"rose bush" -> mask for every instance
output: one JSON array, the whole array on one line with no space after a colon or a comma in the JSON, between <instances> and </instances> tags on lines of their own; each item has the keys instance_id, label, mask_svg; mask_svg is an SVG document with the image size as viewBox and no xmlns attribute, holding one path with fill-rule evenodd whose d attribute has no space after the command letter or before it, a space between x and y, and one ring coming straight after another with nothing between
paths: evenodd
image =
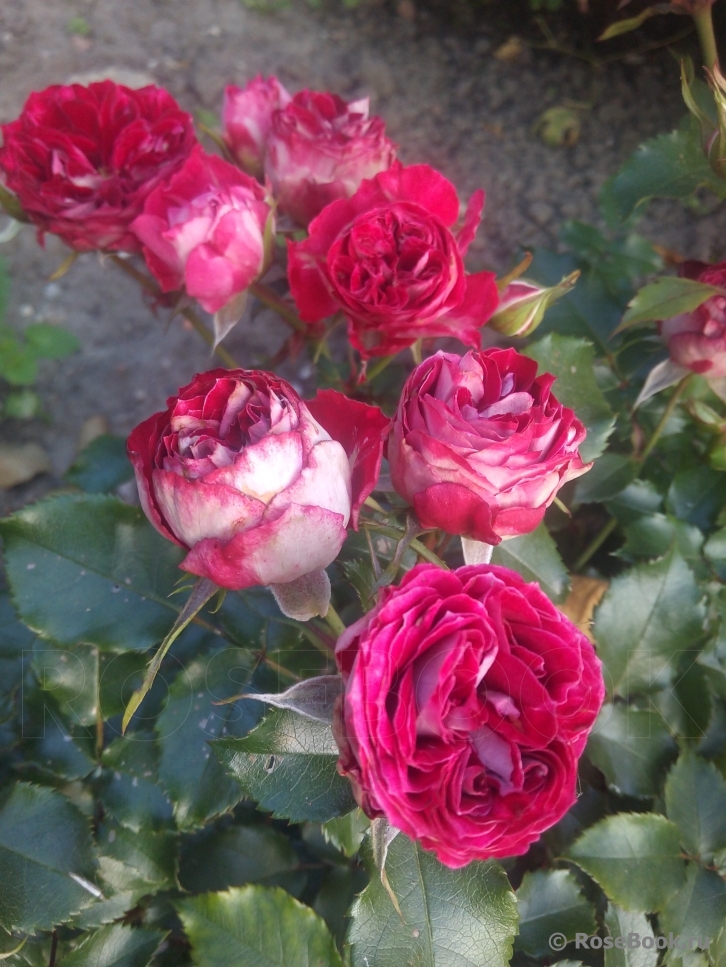
<instances>
[{"instance_id":1,"label":"rose bush","mask_svg":"<svg viewBox=\"0 0 726 967\"><path fill-rule=\"evenodd\" d=\"M673 362L709 379L718 379L726 377L726 295L714 295L694 310L664 321L660 325L661 336L666 343ZM702 283L726 289L726 262L712 265L700 262L692 261L685 263L680 270L682 275Z\"/></svg>"},{"instance_id":2,"label":"rose bush","mask_svg":"<svg viewBox=\"0 0 726 967\"><path fill-rule=\"evenodd\" d=\"M158 186L147 198L143 212L132 222L132 229L142 245L147 264L164 292L185 288L208 312L217 312L248 287L263 271L268 257L266 240L274 235L274 215L263 188L252 178L217 156L207 154L198 146L185 164L167 183Z\"/></svg>"},{"instance_id":3,"label":"rose bush","mask_svg":"<svg viewBox=\"0 0 726 967\"><path fill-rule=\"evenodd\" d=\"M244 170L258 178L262 178L264 173L264 159L273 113L277 110L285 107L291 101L291 96L276 77L264 78L260 74L243 88L232 85L226 86L222 114L223 138L234 158Z\"/></svg>"},{"instance_id":4,"label":"rose bush","mask_svg":"<svg viewBox=\"0 0 726 967\"><path fill-rule=\"evenodd\" d=\"M555 378L547 374L537 375L537 363L511 349L470 352L462 357L440 352L418 365L405 384L387 444L393 487L413 506L423 527L436 527L488 544L498 544L502 538L525 534L537 527L561 485L587 471L577 451L587 433L572 411L560 404L550 390Z\"/></svg>"},{"instance_id":5,"label":"rose bush","mask_svg":"<svg viewBox=\"0 0 726 967\"><path fill-rule=\"evenodd\" d=\"M7 186L16 194L27 215L37 226L41 237L47 231L58 235L76 251L104 250L138 252L141 244L129 227L153 189L183 164L196 143L191 118L166 90L153 86L133 90L108 80L86 86L77 85L56 85L30 95L18 119L2 127L4 144L0 149L0 170Z\"/></svg>"},{"instance_id":6,"label":"rose bush","mask_svg":"<svg viewBox=\"0 0 726 967\"><path fill-rule=\"evenodd\" d=\"M312 404L316 417L287 382L265 372L221 369L199 375L168 401L168 408L141 423L129 437L128 452L134 468L143 510L160 533L189 551L180 567L226 588L238 589L256 585L286 584L333 562L341 548L350 519L355 525L359 508L376 483L382 452L381 434L387 422L380 411L330 391ZM346 435L340 443L324 429L329 411L331 424L346 423Z\"/></svg>"},{"instance_id":7,"label":"rose bush","mask_svg":"<svg viewBox=\"0 0 726 967\"><path fill-rule=\"evenodd\" d=\"M283 109L273 112L265 160L265 170L282 210L290 215L300 224L306 226L332 201L347 198L354 194L362 182L389 168L395 159L395 145L385 136L385 124L379 116L369 117L369 102L367 98L347 103L335 94L304 90L295 95Z\"/></svg>"},{"instance_id":8,"label":"rose bush","mask_svg":"<svg viewBox=\"0 0 726 967\"><path fill-rule=\"evenodd\" d=\"M423 563L404 576L399 587L385 589L374 609L345 631L336 644L336 660L345 682L344 698L339 702L333 729L341 752L339 770L351 779L358 803L370 817L383 816L450 867L461 867L474 860L519 855L567 811L576 799L577 763L605 695L600 666L589 640L551 604L538 588L506 568L482 565L447 572Z\"/></svg>"},{"instance_id":9,"label":"rose bush","mask_svg":"<svg viewBox=\"0 0 726 967\"><path fill-rule=\"evenodd\" d=\"M427 165L402 166L398 161L390 169L365 182L350 199L333 202L309 226L309 239L289 243L289 283L303 321L313 325L341 310L348 320L349 338L364 358L395 353L424 337L452 336L471 346L480 346L480 330L496 309L498 297L494 274L485 272L466 275L462 260L478 229L485 196L480 190L471 197L462 227L455 233L451 230L459 216L459 200L453 184Z\"/></svg>"}]
</instances>

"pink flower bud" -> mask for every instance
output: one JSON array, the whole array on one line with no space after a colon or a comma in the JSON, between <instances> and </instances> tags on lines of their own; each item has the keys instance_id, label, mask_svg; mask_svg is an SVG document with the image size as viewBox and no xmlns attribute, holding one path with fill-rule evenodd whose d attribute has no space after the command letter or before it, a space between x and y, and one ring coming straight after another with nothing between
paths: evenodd
<instances>
[{"instance_id":1,"label":"pink flower bud","mask_svg":"<svg viewBox=\"0 0 726 967\"><path fill-rule=\"evenodd\" d=\"M714 295L692 312L685 313L660 323L661 336L666 343L673 362L705 377L714 380L726 377L726 295ZM681 274L705 284L720 287L726 291L726 262L710 265L698 262L686 262L681 268Z\"/></svg>"},{"instance_id":2,"label":"pink flower bud","mask_svg":"<svg viewBox=\"0 0 726 967\"><path fill-rule=\"evenodd\" d=\"M229 149L241 167L250 174L262 179L264 156L274 111L285 108L292 98L276 77L265 79L260 75L241 88L231 85L226 87L222 114L223 136Z\"/></svg>"},{"instance_id":3,"label":"pink flower bud","mask_svg":"<svg viewBox=\"0 0 726 967\"><path fill-rule=\"evenodd\" d=\"M185 287L189 295L197 299L206 311L217 312L243 291L261 274L266 261L265 232L268 221L273 215L263 189L255 179L218 157L207 154L198 146L183 167L169 182L159 186L147 199L143 212L134 222L132 228L143 245L147 265L165 293Z\"/></svg>"},{"instance_id":4,"label":"pink flower bud","mask_svg":"<svg viewBox=\"0 0 726 967\"><path fill-rule=\"evenodd\" d=\"M334 711L333 731L340 751L339 772L350 778L357 801L371 818L384 817L449 867L459 868L474 860L520 855L564 815L577 799L577 764L605 696L601 668L590 641L538 589L507 568L488 565L466 566L452 572L421 563L406 574L398 587L384 588L375 607L342 634L336 645L336 660L346 688Z\"/></svg>"},{"instance_id":5,"label":"pink flower bud","mask_svg":"<svg viewBox=\"0 0 726 967\"><path fill-rule=\"evenodd\" d=\"M459 356L440 352L422 362L406 381L387 445L393 486L414 508L422 525L495 546L503 538L526 534L537 527L561 486L590 469L580 458L578 448L587 433L573 411L561 405L550 391L555 378L548 374L537 375L537 363L511 349L496 349Z\"/></svg>"},{"instance_id":6,"label":"pink flower bud","mask_svg":"<svg viewBox=\"0 0 726 967\"><path fill-rule=\"evenodd\" d=\"M135 91L107 80L84 87L80 85L54 85L29 97L18 120L2 126L4 144L0 149L0 171L42 237L46 231L60 236L66 244L77 251L99 250L137 252L141 244L130 228L152 190L184 163L196 143L192 120L167 91L152 85Z\"/></svg>"},{"instance_id":7,"label":"pink flower bud","mask_svg":"<svg viewBox=\"0 0 726 967\"><path fill-rule=\"evenodd\" d=\"M341 550L349 521L356 525L359 507L374 487L380 468L383 432L389 422L379 410L327 390L310 403L315 416L289 384L268 372L218 369L198 375L169 400L167 411L157 413L135 428L128 440L128 450L136 475L142 507L157 531L189 551L180 567L225 588L239 589L254 585L287 584L330 564Z\"/></svg>"},{"instance_id":8,"label":"pink flower bud","mask_svg":"<svg viewBox=\"0 0 726 967\"><path fill-rule=\"evenodd\" d=\"M369 118L369 99L347 103L336 95L305 90L295 95L287 106L273 114L265 161L265 173L269 177L281 209L305 226L332 201L353 195L363 180L389 168L395 158L395 146L385 135L385 125L379 117Z\"/></svg>"}]
</instances>

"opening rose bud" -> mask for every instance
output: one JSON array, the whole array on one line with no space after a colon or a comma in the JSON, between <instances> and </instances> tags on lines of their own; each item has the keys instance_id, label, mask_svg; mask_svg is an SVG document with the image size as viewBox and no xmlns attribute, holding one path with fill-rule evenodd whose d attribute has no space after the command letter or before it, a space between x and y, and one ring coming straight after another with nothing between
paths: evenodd
<instances>
[{"instance_id":1,"label":"opening rose bud","mask_svg":"<svg viewBox=\"0 0 726 967\"><path fill-rule=\"evenodd\" d=\"M349 521L356 527L359 508L375 485L380 468L383 432L389 422L377 408L350 400L335 391L322 392L307 405L288 383L267 372L217 369L197 376L168 401L168 408L140 424L129 437L128 450L135 471L142 507L157 531L189 551L180 567L222 587L235 590L255 585L287 585L327 567L339 554ZM303 584L310 589L316 582L310 580ZM319 585L312 588L319 599Z\"/></svg>"},{"instance_id":2,"label":"opening rose bud","mask_svg":"<svg viewBox=\"0 0 726 967\"><path fill-rule=\"evenodd\" d=\"M660 323L661 336L667 344L671 360L676 364L710 379L717 380L726 377L726 296L714 295L691 312L685 313ZM680 274L703 283L726 289L726 262L711 265L695 261L683 263Z\"/></svg>"},{"instance_id":3,"label":"opening rose bud","mask_svg":"<svg viewBox=\"0 0 726 967\"><path fill-rule=\"evenodd\" d=\"M4 145L0 149L0 171L41 235L47 231L57 235L76 251L103 250L138 252L141 245L130 227L152 189L182 165L196 144L192 120L167 91L151 85L136 91L108 80L88 85L55 85L30 95L18 119L2 127Z\"/></svg>"},{"instance_id":4,"label":"opening rose bud","mask_svg":"<svg viewBox=\"0 0 726 967\"><path fill-rule=\"evenodd\" d=\"M455 869L475 860L518 855L564 815L576 800L577 764L605 695L600 664L589 641L539 590L508 569L489 565L468 566L449 572L424 563L407 572L399 587L384 588L374 609L339 637L335 658L346 688L334 711L333 729L340 752L338 771L350 778L357 801L370 818L385 816L388 822L435 853L441 862Z\"/></svg>"},{"instance_id":5,"label":"opening rose bud","mask_svg":"<svg viewBox=\"0 0 726 967\"><path fill-rule=\"evenodd\" d=\"M580 274L578 271L565 278L557 286L545 287L519 279L509 284L500 295L499 304L489 323L490 328L509 337L524 337L532 334L543 320L546 310L552 303L571 290Z\"/></svg>"},{"instance_id":6,"label":"opening rose bud","mask_svg":"<svg viewBox=\"0 0 726 967\"><path fill-rule=\"evenodd\" d=\"M480 328L489 320L497 305L498 297L494 274L486 272L466 275L462 259L476 233L484 203L484 192L476 192L471 198L462 228L455 234L453 228L459 217L459 200L453 184L427 165L405 167L397 162L387 171L364 183L350 199L333 202L310 224L308 240L289 244L289 281L302 319L313 325L341 310L348 319L350 341L364 358L395 353L426 337L453 336L470 346L480 346Z\"/></svg>"},{"instance_id":7,"label":"opening rose bud","mask_svg":"<svg viewBox=\"0 0 726 967\"><path fill-rule=\"evenodd\" d=\"M300 224L306 226L332 201L349 197L354 194L362 182L389 168L395 159L395 146L385 135L385 124L379 116L369 117L369 102L367 98L347 103L335 94L303 90L272 114L264 166L282 210L293 217Z\"/></svg>"},{"instance_id":8,"label":"opening rose bud","mask_svg":"<svg viewBox=\"0 0 726 967\"><path fill-rule=\"evenodd\" d=\"M440 352L421 363L406 382L387 444L393 488L413 505L421 524L494 546L504 538L526 534L537 527L562 484L588 471L577 451L587 432L571 410L561 405L550 390L555 378L549 374L537 375L537 363L511 349L480 351L461 356Z\"/></svg>"},{"instance_id":9,"label":"opening rose bud","mask_svg":"<svg viewBox=\"0 0 726 967\"><path fill-rule=\"evenodd\" d=\"M266 239L274 234L274 216L263 189L256 180L217 156L207 154L198 146L183 167L166 183L158 187L147 199L143 212L134 222L132 228L141 242L148 267L164 292L185 288L210 313L218 312L248 287L263 271L267 262Z\"/></svg>"},{"instance_id":10,"label":"opening rose bud","mask_svg":"<svg viewBox=\"0 0 726 967\"><path fill-rule=\"evenodd\" d=\"M225 89L222 118L224 140L233 156L246 172L261 179L264 173L264 156L271 125L273 112L288 105L292 97L275 76L265 80L260 74L243 88L230 85Z\"/></svg>"}]
</instances>

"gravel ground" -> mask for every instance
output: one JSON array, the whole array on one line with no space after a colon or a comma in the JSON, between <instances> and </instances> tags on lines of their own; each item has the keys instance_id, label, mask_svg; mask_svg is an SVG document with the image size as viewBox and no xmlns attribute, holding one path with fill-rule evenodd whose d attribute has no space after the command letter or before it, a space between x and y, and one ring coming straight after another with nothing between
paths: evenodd
<instances>
[{"instance_id":1,"label":"gravel ground","mask_svg":"<svg viewBox=\"0 0 726 967\"><path fill-rule=\"evenodd\" d=\"M391 4L374 0L351 12L334 2L322 12L300 0L274 15L246 8L237 0L2 0L0 7L0 121L16 117L29 91L54 83L111 76L127 83L156 82L168 88L186 109L218 112L225 83L242 84L259 72L277 74L289 88L332 89L349 98L369 92L375 112L382 114L405 162L427 162L439 168L456 183L464 198L481 185L488 193L484 224L470 253L470 268L508 269L520 245L556 245L558 225L567 218L597 219L596 195L602 183L643 139L672 128L683 114L676 64L666 50L594 70L588 63L542 51L528 50L514 63L493 58L509 29L486 18L467 31L451 29L417 11L411 0ZM25 425L0 423L0 441L37 440L49 450L53 472L0 496L0 513L56 485L74 456L82 424L91 416L102 414L113 432L125 434L195 372L209 366L209 355L196 334L152 311L130 281L95 256L83 255L60 282L47 282L67 253L54 238L41 250L29 229L3 248L13 279L8 321L19 327L40 319L63 324L83 340L83 351L61 362L44 365L40 387L48 418ZM723 258L726 209L699 217L675 204L655 205L641 228L658 241L691 257ZM272 315L262 311L239 325L226 345L247 366L283 342L287 329ZM571 148L547 148L532 131L545 108L574 104L582 122L579 142ZM68 22L80 16L91 28L87 37L69 33Z\"/></svg>"}]
</instances>

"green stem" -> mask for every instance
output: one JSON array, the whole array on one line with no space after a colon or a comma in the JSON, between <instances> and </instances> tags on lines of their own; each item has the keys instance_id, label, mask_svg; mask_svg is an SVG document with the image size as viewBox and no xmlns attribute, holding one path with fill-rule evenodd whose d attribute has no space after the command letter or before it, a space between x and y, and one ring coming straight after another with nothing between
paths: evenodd
<instances>
[{"instance_id":1,"label":"green stem","mask_svg":"<svg viewBox=\"0 0 726 967\"><path fill-rule=\"evenodd\" d=\"M337 638L346 630L346 626L330 602L327 612L325 616L325 620Z\"/></svg>"},{"instance_id":2,"label":"green stem","mask_svg":"<svg viewBox=\"0 0 726 967\"><path fill-rule=\"evenodd\" d=\"M449 570L448 565L432 551L416 538L409 543L410 549L416 552L418 556L428 561L445 570ZM401 528L368 520L361 520L361 526L367 529L371 529L386 536L399 540L404 536L405 531Z\"/></svg>"},{"instance_id":3,"label":"green stem","mask_svg":"<svg viewBox=\"0 0 726 967\"><path fill-rule=\"evenodd\" d=\"M684 392L691 380L693 374L689 374L678 384L665 409L649 441L639 458L640 466L633 480L637 480L643 467L655 447ZM573 573L578 573L586 564L618 526L618 520L613 516L603 527L574 563L573 568Z\"/></svg>"},{"instance_id":4,"label":"green stem","mask_svg":"<svg viewBox=\"0 0 726 967\"><path fill-rule=\"evenodd\" d=\"M188 320L201 337L227 367L233 369L242 368L230 353L221 345L214 346L214 337L194 311L189 308L181 310L181 314ZM127 259L123 259L112 253L109 259L126 274L133 279L147 292L155 297L161 296L161 291L156 283L133 265Z\"/></svg>"},{"instance_id":5,"label":"green stem","mask_svg":"<svg viewBox=\"0 0 726 967\"><path fill-rule=\"evenodd\" d=\"M719 63L718 50L714 30L711 3L706 5L696 9L693 16L700 44L705 67L711 72Z\"/></svg>"},{"instance_id":6,"label":"green stem","mask_svg":"<svg viewBox=\"0 0 726 967\"><path fill-rule=\"evenodd\" d=\"M276 311L295 331L304 334L308 334L308 327L291 307L271 289L263 283L255 282L250 285L249 290L259 301Z\"/></svg>"},{"instance_id":7,"label":"green stem","mask_svg":"<svg viewBox=\"0 0 726 967\"><path fill-rule=\"evenodd\" d=\"M366 369L365 383L369 383L384 371L395 358L395 354L380 358L372 365Z\"/></svg>"}]
</instances>

